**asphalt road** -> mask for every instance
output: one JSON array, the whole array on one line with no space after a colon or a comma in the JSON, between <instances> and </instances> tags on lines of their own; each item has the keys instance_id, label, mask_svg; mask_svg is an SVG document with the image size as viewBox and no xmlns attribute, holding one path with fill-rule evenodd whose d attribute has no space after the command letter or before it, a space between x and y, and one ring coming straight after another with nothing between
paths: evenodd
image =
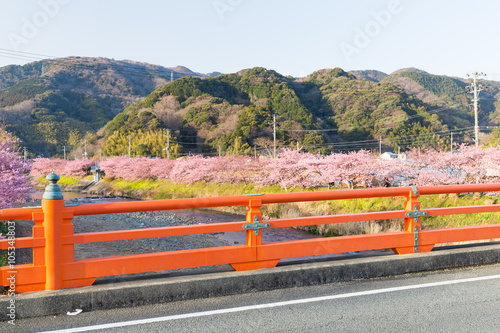
<instances>
[{"instance_id":1,"label":"asphalt road","mask_svg":"<svg viewBox=\"0 0 500 333\"><path fill-rule=\"evenodd\" d=\"M309 287L294 288L240 295L145 306L132 308L85 312L73 316L64 315L16 320L15 326L0 321L0 332L43 332L47 331L70 332L278 332L470 332L500 332L500 264L486 266L349 282Z\"/></svg>"}]
</instances>

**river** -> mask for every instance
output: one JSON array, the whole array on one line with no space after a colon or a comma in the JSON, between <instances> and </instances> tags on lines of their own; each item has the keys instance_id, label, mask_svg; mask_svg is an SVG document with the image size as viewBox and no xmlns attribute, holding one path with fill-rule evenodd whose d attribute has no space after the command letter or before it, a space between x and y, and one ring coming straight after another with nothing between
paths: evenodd
<instances>
[{"instance_id":1,"label":"river","mask_svg":"<svg viewBox=\"0 0 500 333\"><path fill-rule=\"evenodd\" d=\"M216 211L207 209L188 209L184 210L170 210L164 212L177 216L195 219L198 223L203 224L244 221L244 216ZM263 243L319 238L324 236L314 235L302 230L290 228L279 228L275 229L271 228L262 230L263 239ZM63 192L64 197L68 204L78 204L110 202L130 201L133 199L123 198L106 198L73 192ZM307 261L319 259L357 257L362 257L370 255L380 255L387 254L387 251L363 251L362 253L356 252L343 253L339 254L321 255L311 257L291 258L281 260L282 263L300 261ZM238 245L245 244L246 240L246 230L232 232L224 232L212 234L214 236L225 241L230 245ZM38 191L31 194L31 198L36 202L42 199L43 192Z\"/></svg>"}]
</instances>

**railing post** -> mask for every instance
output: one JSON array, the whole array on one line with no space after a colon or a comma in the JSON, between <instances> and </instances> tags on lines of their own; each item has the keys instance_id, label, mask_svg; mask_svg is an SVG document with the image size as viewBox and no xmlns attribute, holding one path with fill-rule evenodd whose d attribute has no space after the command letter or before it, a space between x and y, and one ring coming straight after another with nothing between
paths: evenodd
<instances>
[{"instance_id":1,"label":"railing post","mask_svg":"<svg viewBox=\"0 0 500 333\"><path fill-rule=\"evenodd\" d=\"M248 210L246 213L246 222L250 224L254 222L255 217L257 217L258 221L262 221L262 214L260 208L262 205L262 201L259 199L250 199L248 206ZM262 231L257 236L253 230L246 230L246 242L247 246L255 247L256 246L260 246L262 243Z\"/></svg>"},{"instance_id":2,"label":"railing post","mask_svg":"<svg viewBox=\"0 0 500 333\"><path fill-rule=\"evenodd\" d=\"M406 197L406 200L404 204L404 208L406 217L404 219L404 231L413 234L414 245L411 247L406 247L396 248L392 250L398 254L405 254L423 252L427 252L433 249L433 245L422 245L420 238L421 225L421 221L420 217L425 215L428 213L420 211L420 204L419 197L420 195L416 186L412 186L410 191Z\"/></svg>"},{"instance_id":3,"label":"railing post","mask_svg":"<svg viewBox=\"0 0 500 333\"><path fill-rule=\"evenodd\" d=\"M419 195L418 191L416 187L412 187L412 189L409 193L404 204L404 209L406 213L420 210L420 206ZM405 217L404 222L404 230L410 233L414 233L415 229L420 230L420 222L419 218L415 219L414 217Z\"/></svg>"},{"instance_id":4,"label":"railing post","mask_svg":"<svg viewBox=\"0 0 500 333\"><path fill-rule=\"evenodd\" d=\"M272 267L276 266L279 260L269 260L259 261L258 254L258 249L262 244L262 232L257 232L253 229L246 229L246 244L248 247L255 248L255 255L256 261L252 262L241 263L231 264L234 269L238 271ZM246 222L249 224L255 223L257 217L257 221L262 221L262 214L260 208L262 205L262 201L259 199L250 199L248 205L248 210L246 213Z\"/></svg>"},{"instance_id":5,"label":"railing post","mask_svg":"<svg viewBox=\"0 0 500 333\"><path fill-rule=\"evenodd\" d=\"M46 186L44 194L42 198L42 209L44 216L44 220L43 224L46 242L45 245L45 265L46 273L45 290L56 290L62 288L62 243L63 221L64 199L60 188L57 181L61 178L53 172L45 178L51 183Z\"/></svg>"}]
</instances>

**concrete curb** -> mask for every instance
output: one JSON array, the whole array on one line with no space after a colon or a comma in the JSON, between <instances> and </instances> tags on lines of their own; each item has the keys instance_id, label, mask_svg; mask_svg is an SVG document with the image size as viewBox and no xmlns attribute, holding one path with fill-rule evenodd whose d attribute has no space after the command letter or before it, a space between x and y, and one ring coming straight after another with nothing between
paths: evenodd
<instances>
[{"instance_id":1,"label":"concrete curb","mask_svg":"<svg viewBox=\"0 0 500 333\"><path fill-rule=\"evenodd\" d=\"M276 289L331 283L445 269L500 263L500 243L470 246L451 249L444 248L428 253L404 255L391 255L351 259L339 259L321 262L294 264L286 264L277 267L252 271L212 273L174 277L145 279L123 282L96 285L87 287L21 294L15 295L16 319L60 314L79 309L87 311L162 303L182 300L203 298L237 294ZM10 298L6 296L0 296L0 307L5 315ZM3 314L1 320L9 320Z\"/></svg>"}]
</instances>

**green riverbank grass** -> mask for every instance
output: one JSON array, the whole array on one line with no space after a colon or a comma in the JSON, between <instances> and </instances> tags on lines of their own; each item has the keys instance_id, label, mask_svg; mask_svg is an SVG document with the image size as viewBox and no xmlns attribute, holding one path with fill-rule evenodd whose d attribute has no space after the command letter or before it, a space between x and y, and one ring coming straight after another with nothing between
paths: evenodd
<instances>
[{"instance_id":1,"label":"green riverbank grass","mask_svg":"<svg viewBox=\"0 0 500 333\"><path fill-rule=\"evenodd\" d=\"M66 185L74 185L78 182L85 179L91 179L94 177L92 176L88 176L80 178L67 176L62 175L61 177L60 175L60 181L59 179L58 184L63 186ZM48 185L48 180L43 176L35 179L34 182L38 187L44 185Z\"/></svg>"},{"instance_id":2,"label":"green riverbank grass","mask_svg":"<svg viewBox=\"0 0 500 333\"><path fill-rule=\"evenodd\" d=\"M58 184L70 185L74 185L79 181L82 179L88 179L92 178L92 176L88 176L84 178L77 178L65 176L60 176L60 181L59 179Z\"/></svg>"},{"instance_id":3,"label":"green riverbank grass","mask_svg":"<svg viewBox=\"0 0 500 333\"><path fill-rule=\"evenodd\" d=\"M500 224L500 213L478 213L476 214L465 214L445 216L426 217L422 218L422 225L424 229L428 229L469 226L493 224ZM481 196L477 193L473 195L458 195L454 194L446 195L438 195L422 196L420 200L421 202L421 209L441 207L479 206L482 205L497 205L500 201L498 196Z\"/></svg>"},{"instance_id":4,"label":"green riverbank grass","mask_svg":"<svg viewBox=\"0 0 500 333\"><path fill-rule=\"evenodd\" d=\"M259 186L238 184L220 183L213 183L199 182L190 185L186 184L176 184L166 180L156 181L158 180L146 180L134 181L119 179L110 180L105 179L106 182L115 189L131 192L132 196L136 191L141 192L147 191L146 196L150 199L165 199L188 198L203 197L224 196L228 196L245 194L268 193L280 193L284 191L278 186ZM289 190L288 192L298 192L305 190L298 187ZM306 189L305 191L311 191Z\"/></svg>"}]
</instances>

